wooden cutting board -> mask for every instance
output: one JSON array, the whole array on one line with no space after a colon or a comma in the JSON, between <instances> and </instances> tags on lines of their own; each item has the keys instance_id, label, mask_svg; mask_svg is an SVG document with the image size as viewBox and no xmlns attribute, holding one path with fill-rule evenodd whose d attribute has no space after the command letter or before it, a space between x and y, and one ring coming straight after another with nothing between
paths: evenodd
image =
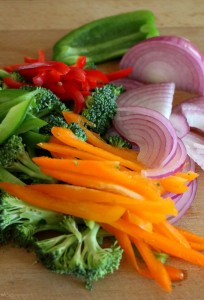
<instances>
[{"instance_id":1,"label":"wooden cutting board","mask_svg":"<svg viewBox=\"0 0 204 300\"><path fill-rule=\"evenodd\" d=\"M40 48L45 50L47 58L51 58L53 44L66 33L80 25L98 18L119 13L140 9L151 9L155 14L157 24L161 34L181 35L192 40L204 54L204 2L198 0L181 2L176 0L172 1L152 0L152 1L98 0L60 0L56 1L20 0L0 0L0 67L10 64L22 62L24 55L35 56ZM136 274L124 256L119 270L113 274L95 284L93 291L88 292L78 280L65 276L57 275L47 270L37 262L35 255L12 245L0 246L0 299L31 300L38 299L61 300L65 299L74 300L125 300L168 299L187 300L192 298L197 300L204 299L204 269L176 260L172 260L176 265L188 270L188 278L181 283L175 285L172 294L166 294L152 281L143 279ZM178 225L197 233L204 235L204 174L198 167L197 169L200 174L198 191L194 203ZM117 69L117 62L103 66L105 70Z\"/></svg>"}]
</instances>

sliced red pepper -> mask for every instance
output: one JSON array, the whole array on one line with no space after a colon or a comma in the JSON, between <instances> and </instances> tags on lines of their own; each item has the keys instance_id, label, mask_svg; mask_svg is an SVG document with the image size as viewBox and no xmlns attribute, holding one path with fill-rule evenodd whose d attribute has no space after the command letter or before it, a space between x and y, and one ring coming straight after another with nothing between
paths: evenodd
<instances>
[{"instance_id":1,"label":"sliced red pepper","mask_svg":"<svg viewBox=\"0 0 204 300\"><path fill-rule=\"evenodd\" d=\"M117 71L113 72L107 74L107 76L109 80L110 81L118 79L125 77L126 77L131 73L133 69L131 67Z\"/></svg>"},{"instance_id":2,"label":"sliced red pepper","mask_svg":"<svg viewBox=\"0 0 204 300\"><path fill-rule=\"evenodd\" d=\"M82 69L82 67L83 69L86 64L86 56L80 56L77 60L76 65L75 66Z\"/></svg>"},{"instance_id":3,"label":"sliced red pepper","mask_svg":"<svg viewBox=\"0 0 204 300\"><path fill-rule=\"evenodd\" d=\"M15 80L10 77L4 77L4 83L10 88L20 88L20 87L25 85L25 83L19 82Z\"/></svg>"},{"instance_id":4,"label":"sliced red pepper","mask_svg":"<svg viewBox=\"0 0 204 300\"><path fill-rule=\"evenodd\" d=\"M98 83L102 83L105 84L109 82L109 80L108 76L101 71L97 70L87 69L89 70L85 70L85 72L87 76L88 80L90 78L88 77L95 78Z\"/></svg>"}]
</instances>

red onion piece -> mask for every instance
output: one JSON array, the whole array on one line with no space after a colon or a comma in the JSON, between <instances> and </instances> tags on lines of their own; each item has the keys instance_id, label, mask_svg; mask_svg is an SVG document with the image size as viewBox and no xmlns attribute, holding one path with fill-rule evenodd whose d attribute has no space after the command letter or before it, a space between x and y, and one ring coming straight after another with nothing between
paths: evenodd
<instances>
[{"instance_id":1,"label":"red onion piece","mask_svg":"<svg viewBox=\"0 0 204 300\"><path fill-rule=\"evenodd\" d=\"M186 149L183 143L179 138L177 141L177 150L173 158L167 163L166 164L164 160L158 168L143 170L142 169L142 174L147 177L152 178L160 178L169 176L181 170L181 169L184 165L186 161L187 154Z\"/></svg>"},{"instance_id":2,"label":"red onion piece","mask_svg":"<svg viewBox=\"0 0 204 300\"><path fill-rule=\"evenodd\" d=\"M204 170L204 137L198 134L199 133L190 132L182 138L183 143L184 142L188 155Z\"/></svg>"},{"instance_id":3,"label":"red onion piece","mask_svg":"<svg viewBox=\"0 0 204 300\"><path fill-rule=\"evenodd\" d=\"M178 137L181 138L185 136L190 130L190 128L187 121L186 117L181 113L183 112L177 112L173 110L171 114L169 119L173 126L175 130Z\"/></svg>"},{"instance_id":4,"label":"red onion piece","mask_svg":"<svg viewBox=\"0 0 204 300\"><path fill-rule=\"evenodd\" d=\"M140 149L138 160L144 164L149 168L157 168L162 165L162 163L168 164L173 158L176 153L177 149L177 137L174 129L169 120L162 115L158 112L147 108L139 107L125 107L119 108L117 114L114 119L113 123L117 131L128 140L138 145Z\"/></svg>"},{"instance_id":5,"label":"red onion piece","mask_svg":"<svg viewBox=\"0 0 204 300\"><path fill-rule=\"evenodd\" d=\"M121 69L132 66L134 71L131 73L130 77L145 83L175 82L177 88L175 89L204 94L204 79L203 56L195 46L188 40L184 38L175 36L162 36L158 37L153 37L139 43L129 49L122 59L120 65Z\"/></svg>"},{"instance_id":6,"label":"red onion piece","mask_svg":"<svg viewBox=\"0 0 204 300\"><path fill-rule=\"evenodd\" d=\"M111 83L115 85L122 85L125 89L126 91L130 90L135 89L142 86L144 84L140 82L130 78L126 77L127 78L123 78L115 80L110 82Z\"/></svg>"},{"instance_id":7,"label":"red onion piece","mask_svg":"<svg viewBox=\"0 0 204 300\"><path fill-rule=\"evenodd\" d=\"M175 89L175 84L173 83L164 83L160 84L153 84L143 85L140 87L125 92L119 97L117 101L117 105L119 108L124 107L131 107L140 106L158 111L159 112L167 118L169 118L172 110L172 106L174 93Z\"/></svg>"}]
</instances>

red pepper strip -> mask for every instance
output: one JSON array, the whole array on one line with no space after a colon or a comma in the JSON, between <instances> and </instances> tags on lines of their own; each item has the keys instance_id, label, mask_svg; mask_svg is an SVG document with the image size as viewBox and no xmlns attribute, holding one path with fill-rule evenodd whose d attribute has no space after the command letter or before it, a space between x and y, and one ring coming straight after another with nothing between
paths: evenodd
<instances>
[{"instance_id":1,"label":"red pepper strip","mask_svg":"<svg viewBox=\"0 0 204 300\"><path fill-rule=\"evenodd\" d=\"M78 88L73 82L65 82L63 85L66 91L65 94L61 95L60 99L63 101L73 100L74 102L74 112L76 113L80 113L83 108L85 104L85 100L83 96L81 91Z\"/></svg>"},{"instance_id":2,"label":"red pepper strip","mask_svg":"<svg viewBox=\"0 0 204 300\"><path fill-rule=\"evenodd\" d=\"M94 78L97 80L97 83L101 83L105 84L109 82L109 79L107 75L102 72L103 71L88 69L90 70L85 70L85 72L88 80L89 77Z\"/></svg>"},{"instance_id":3,"label":"red pepper strip","mask_svg":"<svg viewBox=\"0 0 204 300\"><path fill-rule=\"evenodd\" d=\"M110 81L118 79L125 77L126 77L131 73L133 69L130 67L125 69L124 69L114 72L113 72L106 74L109 80Z\"/></svg>"},{"instance_id":4,"label":"red pepper strip","mask_svg":"<svg viewBox=\"0 0 204 300\"><path fill-rule=\"evenodd\" d=\"M71 67L71 68L68 74L67 74L63 76L62 77L62 81L68 81L66 80L70 81L72 80L80 82L85 82L86 80L86 74L83 69L81 69L77 67Z\"/></svg>"},{"instance_id":5,"label":"red pepper strip","mask_svg":"<svg viewBox=\"0 0 204 300\"><path fill-rule=\"evenodd\" d=\"M16 64L12 65L4 67L4 70L8 72L12 72L16 70L16 68L22 65L23 64Z\"/></svg>"},{"instance_id":6,"label":"red pepper strip","mask_svg":"<svg viewBox=\"0 0 204 300\"><path fill-rule=\"evenodd\" d=\"M76 65L75 66L82 69L82 67L83 69L86 64L86 56L80 56L77 60Z\"/></svg>"},{"instance_id":7,"label":"red pepper strip","mask_svg":"<svg viewBox=\"0 0 204 300\"><path fill-rule=\"evenodd\" d=\"M9 77L4 77L4 83L10 88L20 88L20 87L25 85L25 83L19 82Z\"/></svg>"},{"instance_id":8,"label":"red pepper strip","mask_svg":"<svg viewBox=\"0 0 204 300\"><path fill-rule=\"evenodd\" d=\"M45 54L43 50L41 48L38 52L38 61L41 62L45 62Z\"/></svg>"}]
</instances>

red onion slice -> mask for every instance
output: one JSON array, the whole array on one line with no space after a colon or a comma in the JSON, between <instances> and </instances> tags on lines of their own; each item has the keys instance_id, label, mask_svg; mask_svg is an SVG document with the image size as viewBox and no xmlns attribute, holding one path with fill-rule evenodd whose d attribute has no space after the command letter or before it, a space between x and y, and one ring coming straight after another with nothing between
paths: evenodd
<instances>
[{"instance_id":1,"label":"red onion slice","mask_svg":"<svg viewBox=\"0 0 204 300\"><path fill-rule=\"evenodd\" d=\"M175 84L173 83L164 83L162 84L155 84L143 85L140 87L125 92L118 98L117 103L118 108L125 107L129 107L140 106L158 111L159 112L167 118L169 118L172 110L172 106L174 93L175 89Z\"/></svg>"},{"instance_id":2,"label":"red onion slice","mask_svg":"<svg viewBox=\"0 0 204 300\"><path fill-rule=\"evenodd\" d=\"M113 123L117 131L128 140L138 145L140 149L138 160L150 168L156 168L162 165L163 161L166 164L171 161L175 154L177 150L177 137L174 129L169 120L162 115L158 112L147 108L139 107L123 107L118 109L118 112L113 121Z\"/></svg>"},{"instance_id":3,"label":"red onion slice","mask_svg":"<svg viewBox=\"0 0 204 300\"><path fill-rule=\"evenodd\" d=\"M122 85L125 89L126 91L130 90L135 89L142 86L144 84L140 82L135 80L136 79L132 79L127 77L125 78L123 78L115 80L110 82L111 83L118 86L118 85Z\"/></svg>"},{"instance_id":4,"label":"red onion slice","mask_svg":"<svg viewBox=\"0 0 204 300\"><path fill-rule=\"evenodd\" d=\"M188 40L182 37L170 36L161 36L159 37L150 38L137 44L128 50L121 60L120 66L122 69L128 67L133 67L133 71L130 77L145 83L175 82L176 86L176 89L191 92L195 92L200 94L204 94L204 80L203 57L197 48Z\"/></svg>"},{"instance_id":5,"label":"red onion slice","mask_svg":"<svg viewBox=\"0 0 204 300\"><path fill-rule=\"evenodd\" d=\"M184 142L188 155L204 170L204 137L198 134L199 133L190 132L182 138L183 143Z\"/></svg>"},{"instance_id":6,"label":"red onion slice","mask_svg":"<svg viewBox=\"0 0 204 300\"><path fill-rule=\"evenodd\" d=\"M183 112L177 112L173 110L171 114L169 119L173 126L175 130L177 135L179 138L183 138L190 130L190 128L187 121L186 117L181 113Z\"/></svg>"},{"instance_id":7,"label":"red onion slice","mask_svg":"<svg viewBox=\"0 0 204 300\"><path fill-rule=\"evenodd\" d=\"M184 165L186 161L187 154L186 149L183 143L179 138L177 141L177 150L173 158L167 163L166 164L164 160L158 168L143 170L142 169L142 174L147 177L152 178L160 178L169 176L179 171Z\"/></svg>"}]
</instances>

